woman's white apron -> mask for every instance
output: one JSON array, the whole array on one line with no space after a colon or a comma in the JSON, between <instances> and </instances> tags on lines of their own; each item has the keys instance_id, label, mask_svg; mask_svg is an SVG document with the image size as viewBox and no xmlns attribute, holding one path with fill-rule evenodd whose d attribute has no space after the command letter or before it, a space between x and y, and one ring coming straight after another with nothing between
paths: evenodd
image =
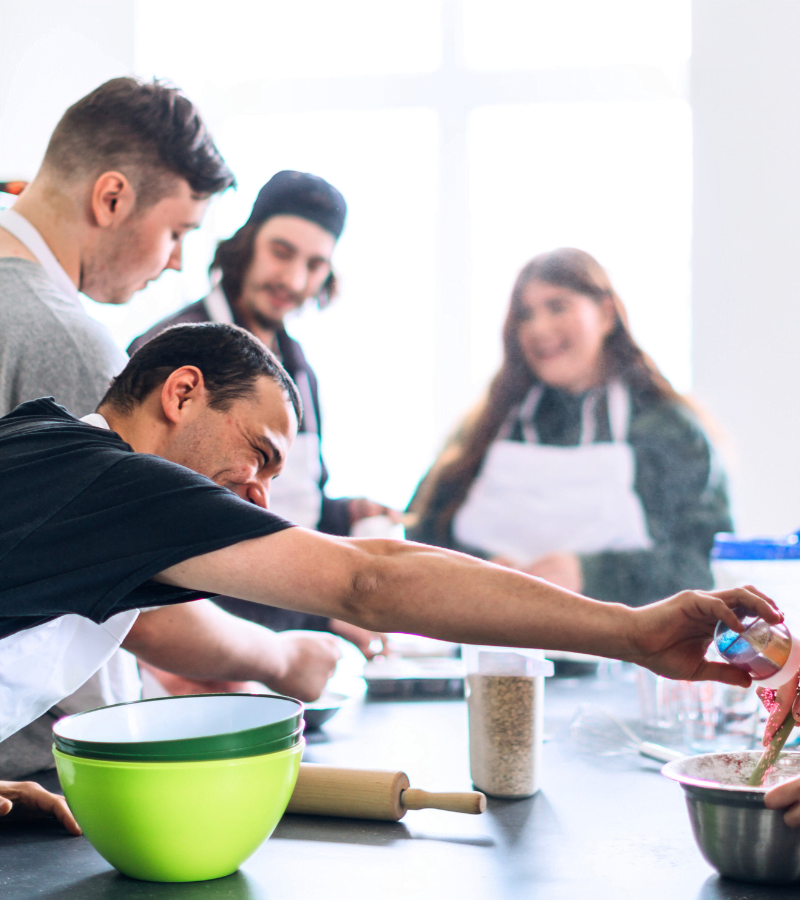
<instances>
[{"instance_id":1,"label":"woman's white apron","mask_svg":"<svg viewBox=\"0 0 800 900\"><path fill-rule=\"evenodd\" d=\"M497 439L491 444L479 473L464 502L453 519L453 534L459 542L496 556L506 556L522 566L553 552L584 554L613 550L647 549L651 543L641 502L634 489L635 457L627 439L630 417L629 390L614 380L607 389L612 442L594 443L596 394L590 394L583 403L581 444L571 447L541 445L532 422L544 388L535 386L521 406L513 411ZM517 416L522 423L526 442L505 440Z\"/></svg>"}]
</instances>

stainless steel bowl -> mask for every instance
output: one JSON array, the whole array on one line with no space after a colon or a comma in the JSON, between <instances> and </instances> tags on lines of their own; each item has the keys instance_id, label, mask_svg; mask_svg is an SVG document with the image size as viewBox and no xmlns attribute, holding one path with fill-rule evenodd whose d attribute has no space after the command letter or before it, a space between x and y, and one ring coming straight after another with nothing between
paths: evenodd
<instances>
[{"instance_id":1,"label":"stainless steel bowl","mask_svg":"<svg viewBox=\"0 0 800 900\"><path fill-rule=\"evenodd\" d=\"M783 821L783 811L766 809L763 798L769 788L781 782L800 775L800 752L783 753L762 788L747 787L746 782L761 755L761 750L715 753L675 760L664 766L661 773L680 783L684 790L695 839L704 857L721 875L741 881L770 884L784 884L800 882L800 829L789 828Z\"/></svg>"}]
</instances>

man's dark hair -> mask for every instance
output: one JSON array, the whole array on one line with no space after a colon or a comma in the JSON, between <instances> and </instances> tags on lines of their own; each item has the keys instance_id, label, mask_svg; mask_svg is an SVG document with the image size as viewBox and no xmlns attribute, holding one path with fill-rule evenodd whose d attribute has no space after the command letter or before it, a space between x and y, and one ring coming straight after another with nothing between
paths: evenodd
<instances>
[{"instance_id":1,"label":"man's dark hair","mask_svg":"<svg viewBox=\"0 0 800 900\"><path fill-rule=\"evenodd\" d=\"M259 377L267 377L282 387L293 407L299 424L302 417L302 403L294 382L272 352L256 337L238 326L221 323L177 325L167 329L136 351L124 369L112 382L99 406L107 404L124 413L130 412L166 381L170 374L183 366L195 366L202 372L211 408L225 412L235 400L252 396Z\"/></svg>"},{"instance_id":2,"label":"man's dark hair","mask_svg":"<svg viewBox=\"0 0 800 900\"><path fill-rule=\"evenodd\" d=\"M65 178L97 176L115 168L128 177L137 193L137 206L148 207L170 193L174 176L185 179L195 194L206 196L218 193L235 184L235 178L217 149L195 106L178 88L157 80L149 82L130 77L119 77L104 83L67 110L53 132L44 157L43 167L54 170Z\"/></svg>"},{"instance_id":3,"label":"man's dark hair","mask_svg":"<svg viewBox=\"0 0 800 900\"><path fill-rule=\"evenodd\" d=\"M255 238L263 222L243 225L232 237L219 243L208 271L220 270L221 274L221 284L226 297L231 305L237 301L241 293L243 278L252 261L254 253ZM322 287L317 299L318 308L324 309L336 295L338 287L335 273L331 272Z\"/></svg>"}]
</instances>

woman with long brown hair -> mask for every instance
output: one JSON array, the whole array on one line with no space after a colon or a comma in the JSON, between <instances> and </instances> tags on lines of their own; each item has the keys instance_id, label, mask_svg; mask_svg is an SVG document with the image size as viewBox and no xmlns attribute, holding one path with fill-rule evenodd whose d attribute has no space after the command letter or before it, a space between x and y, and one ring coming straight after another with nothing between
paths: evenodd
<instances>
[{"instance_id":1,"label":"woman with long brown hair","mask_svg":"<svg viewBox=\"0 0 800 900\"><path fill-rule=\"evenodd\" d=\"M504 360L484 399L462 425L420 485L410 506L418 521L408 534L414 540L463 550L527 572L598 599L641 605L691 585L709 588L712 583L708 560L715 532L732 530L725 479L710 443L689 406L631 337L623 306L603 268L585 251L565 247L533 258L517 277L503 331Z\"/></svg>"}]
</instances>

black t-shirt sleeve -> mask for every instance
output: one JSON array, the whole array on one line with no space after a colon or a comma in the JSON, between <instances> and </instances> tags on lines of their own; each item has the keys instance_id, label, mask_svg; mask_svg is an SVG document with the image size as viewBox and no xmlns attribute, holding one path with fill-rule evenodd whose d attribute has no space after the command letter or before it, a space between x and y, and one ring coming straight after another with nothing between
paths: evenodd
<instances>
[{"instance_id":1,"label":"black t-shirt sleeve","mask_svg":"<svg viewBox=\"0 0 800 900\"><path fill-rule=\"evenodd\" d=\"M292 526L289 522L249 503L197 473L157 457L134 453L117 438L118 446L86 450L80 454L80 466L95 465L98 473L66 499L58 484L60 466L55 462L47 483L29 484L29 491L47 495L51 514L44 516L4 555L0 564L0 637L66 613L76 613L98 622L127 609L180 602L209 595L150 581L154 575L179 562L244 540L275 533ZM65 454L55 454L54 461Z\"/></svg>"}]
</instances>

